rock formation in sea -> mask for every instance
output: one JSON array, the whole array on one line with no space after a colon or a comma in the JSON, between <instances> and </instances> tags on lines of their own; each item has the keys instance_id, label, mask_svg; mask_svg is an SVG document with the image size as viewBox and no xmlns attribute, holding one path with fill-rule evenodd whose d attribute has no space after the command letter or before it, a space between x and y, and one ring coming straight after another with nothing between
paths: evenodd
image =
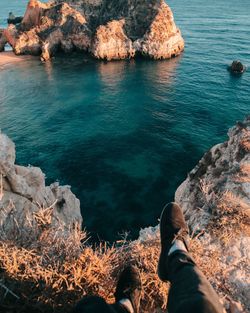
<instances>
[{"instance_id":1,"label":"rock formation in sea","mask_svg":"<svg viewBox=\"0 0 250 313\"><path fill-rule=\"evenodd\" d=\"M80 211L80 202L71 191L69 186L61 186L56 182L47 187L45 184L45 176L40 168L31 166L25 167L14 164L16 156L14 143L5 135L0 133L0 221L1 227L11 228L13 221L21 226L25 222L33 220L35 213L42 209L47 210L52 210L52 224L55 225L59 224L67 227L78 224L81 228L82 219Z\"/></svg>"},{"instance_id":2,"label":"rock formation in sea","mask_svg":"<svg viewBox=\"0 0 250 313\"><path fill-rule=\"evenodd\" d=\"M112 60L128 58L132 58L137 54L156 59L166 59L179 55L184 49L184 42L180 30L176 27L171 9L163 0L75 0L53 1L46 4L36 0L30 0L28 4L27 9L21 24L17 25L10 25L4 32L4 36L12 47L16 54L26 54L41 55L41 59L45 61L51 58L57 51L61 50L68 53L77 50L83 51L91 54L96 58L101 59Z\"/></svg>"},{"instance_id":3,"label":"rock formation in sea","mask_svg":"<svg viewBox=\"0 0 250 313\"><path fill-rule=\"evenodd\" d=\"M236 60L235 61L234 60L230 66L229 67L229 71L230 69L231 73L238 74L242 74L246 69L246 68L240 61Z\"/></svg>"},{"instance_id":4,"label":"rock formation in sea","mask_svg":"<svg viewBox=\"0 0 250 313\"><path fill-rule=\"evenodd\" d=\"M193 233L199 233L201 243L205 245L206 253L209 254L209 251L216 251L218 258L217 266L218 270L217 277L214 278L226 293L230 293L243 303L250 309L249 293L250 287L249 275L250 243L250 117L243 122L240 122L228 132L229 140L215 146L205 154L196 167L189 173L187 178L176 191L175 200L180 203L185 213L186 218Z\"/></svg>"}]
</instances>

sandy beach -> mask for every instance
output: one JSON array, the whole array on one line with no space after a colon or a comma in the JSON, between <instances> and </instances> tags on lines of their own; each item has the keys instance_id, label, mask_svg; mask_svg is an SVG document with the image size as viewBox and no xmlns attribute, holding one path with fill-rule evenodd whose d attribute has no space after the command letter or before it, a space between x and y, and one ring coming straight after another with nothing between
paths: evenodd
<instances>
[{"instance_id":1,"label":"sandy beach","mask_svg":"<svg viewBox=\"0 0 250 313\"><path fill-rule=\"evenodd\" d=\"M2 66L15 63L22 62L24 60L31 59L29 58L34 58L33 56L23 55L18 56L13 53L12 51L7 51L9 52L1 52L0 55L0 66Z\"/></svg>"}]
</instances>

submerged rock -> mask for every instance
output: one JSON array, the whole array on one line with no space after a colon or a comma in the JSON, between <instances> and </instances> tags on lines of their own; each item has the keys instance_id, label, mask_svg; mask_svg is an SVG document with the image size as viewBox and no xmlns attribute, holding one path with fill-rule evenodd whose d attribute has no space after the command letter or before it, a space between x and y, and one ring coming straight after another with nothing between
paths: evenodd
<instances>
[{"instance_id":1,"label":"submerged rock","mask_svg":"<svg viewBox=\"0 0 250 313\"><path fill-rule=\"evenodd\" d=\"M139 2L135 0L130 1L126 0L77 0L53 1L46 4L36 0L30 0L25 14L21 24L14 29L13 26L7 28L5 36L12 47L16 54L36 54L41 53L41 58L45 61L51 58L59 49L66 52L70 52L75 49L91 53L95 58L109 60L129 58L134 57L136 53L155 59L166 59L180 54L184 49L184 41L179 30L174 23L173 15L171 10L164 0L144 0Z\"/></svg>"},{"instance_id":2,"label":"submerged rock","mask_svg":"<svg viewBox=\"0 0 250 313\"><path fill-rule=\"evenodd\" d=\"M232 73L240 74L244 72L246 69L246 67L239 61L233 61L230 67L229 68Z\"/></svg>"},{"instance_id":3,"label":"submerged rock","mask_svg":"<svg viewBox=\"0 0 250 313\"><path fill-rule=\"evenodd\" d=\"M20 225L25 221L34 219L33 215L42 208L52 208L52 214L53 224L65 225L66 228L71 226L73 224L79 224L81 227L82 219L80 209L80 202L71 191L69 186L59 186L58 182L47 186L45 184L45 176L40 168L30 166L28 167L20 166L15 164L15 144L5 135L0 133L0 224L6 228L11 227L14 220L15 222Z\"/></svg>"}]
</instances>

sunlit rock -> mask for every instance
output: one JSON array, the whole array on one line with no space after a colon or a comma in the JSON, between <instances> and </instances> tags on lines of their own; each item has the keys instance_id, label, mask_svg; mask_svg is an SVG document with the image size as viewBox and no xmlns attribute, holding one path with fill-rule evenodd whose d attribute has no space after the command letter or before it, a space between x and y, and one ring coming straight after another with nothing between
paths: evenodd
<instances>
[{"instance_id":1,"label":"sunlit rock","mask_svg":"<svg viewBox=\"0 0 250 313\"><path fill-rule=\"evenodd\" d=\"M172 12L164 0L136 1L113 0L109 1L100 0L96 1L84 0L77 0L53 1L45 3L35 0L30 0L25 14L21 24L16 26L12 25L7 28L5 36L16 54L41 54L41 59L44 61L48 60L60 50L69 53L75 49L91 53L95 58L109 60L118 59L131 58L138 54L155 59L166 59L180 54L184 49L184 41L179 30L176 26L174 21Z\"/></svg>"}]
</instances>

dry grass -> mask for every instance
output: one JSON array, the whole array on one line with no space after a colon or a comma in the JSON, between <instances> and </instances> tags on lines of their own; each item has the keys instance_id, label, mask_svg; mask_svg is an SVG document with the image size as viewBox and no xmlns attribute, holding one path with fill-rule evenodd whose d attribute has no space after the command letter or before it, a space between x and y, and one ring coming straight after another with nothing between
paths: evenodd
<instances>
[{"instance_id":1,"label":"dry grass","mask_svg":"<svg viewBox=\"0 0 250 313\"><path fill-rule=\"evenodd\" d=\"M143 285L142 307L141 312L160 312L160 308L165 310L169 285L161 282L157 275L157 268L160 246L159 233L144 240L130 242L124 239L112 245L101 243L95 246L89 244L86 232L82 232L77 225L66 232L63 227L51 225L52 205L49 209L41 207L39 212L35 213L33 218L21 226L16 223L10 222L11 228L0 228L0 311L12 313L31 312L69 312L74 304L85 295L97 294L105 298L107 302L112 303L114 299L113 295L119 274L127 263L131 262L137 265L141 274ZM225 288L225 276L221 267L218 252L208 248L209 244L204 241L205 235L201 241L197 236L191 239L190 248L197 263L219 293L224 295L228 292Z\"/></svg>"},{"instance_id":2,"label":"dry grass","mask_svg":"<svg viewBox=\"0 0 250 313\"><path fill-rule=\"evenodd\" d=\"M240 143L240 147L246 152L250 152L250 135L248 132L248 137L243 138Z\"/></svg>"},{"instance_id":3,"label":"dry grass","mask_svg":"<svg viewBox=\"0 0 250 313\"><path fill-rule=\"evenodd\" d=\"M220 239L223 244L227 245L234 238L243 233L243 234L250 235L250 229L249 218L248 213L250 209L250 206L244 202L241 198L229 191L226 191L215 198L212 210L212 217L208 226L208 228L216 237L216 238Z\"/></svg>"},{"instance_id":4,"label":"dry grass","mask_svg":"<svg viewBox=\"0 0 250 313\"><path fill-rule=\"evenodd\" d=\"M249 237L250 233L250 220L249 216L250 212L250 205L243 200L243 199L232 192L227 190L223 192L214 192L212 185L208 185L202 180L200 180L200 189L204 204L205 209L209 211L211 216L210 220L208 224L207 231L212 234L214 238L216 238L220 240L222 244L226 245L233 241L231 240L240 235L244 234ZM242 165L239 172L237 172L237 178L239 179L248 176L250 167L248 163Z\"/></svg>"},{"instance_id":5,"label":"dry grass","mask_svg":"<svg viewBox=\"0 0 250 313\"><path fill-rule=\"evenodd\" d=\"M136 263L140 270L143 283L143 296L142 307L144 312L154 312L154 308L165 307L168 288L167 284L160 282L157 275L157 265L159 253L159 239L142 242L129 242L124 239L113 245L102 243L95 247L89 244L86 232L81 232L77 226L67 231L61 226L53 227L51 224L52 206L48 208L41 208L39 212L34 214L34 219L24 223L21 228L16 222L9 224L12 228L0 227L0 300L0 310L8 312L61 312L69 312L73 305L84 295L97 294L103 297L109 302L114 302L113 295L119 273L128 262Z\"/></svg>"},{"instance_id":6,"label":"dry grass","mask_svg":"<svg viewBox=\"0 0 250 313\"><path fill-rule=\"evenodd\" d=\"M238 172L235 176L234 181L238 183L249 183L250 181L250 164L248 163L243 163L243 165L242 163Z\"/></svg>"}]
</instances>

